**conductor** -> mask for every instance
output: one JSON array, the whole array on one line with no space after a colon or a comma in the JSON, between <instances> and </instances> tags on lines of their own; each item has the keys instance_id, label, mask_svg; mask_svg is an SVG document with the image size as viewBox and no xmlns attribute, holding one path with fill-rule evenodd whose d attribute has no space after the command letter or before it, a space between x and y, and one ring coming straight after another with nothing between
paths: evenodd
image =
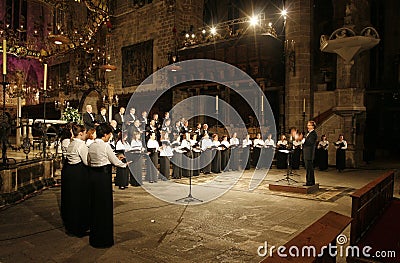
<instances>
[{"instance_id":1,"label":"conductor","mask_svg":"<svg viewBox=\"0 0 400 263\"><path fill-rule=\"evenodd\" d=\"M317 134L315 130L316 124L314 121L308 121L307 124L308 133L307 133L303 146L303 155L305 164L306 172L306 184L303 186L310 186L315 185L315 180L313 162L314 161L315 149L317 141Z\"/></svg>"}]
</instances>

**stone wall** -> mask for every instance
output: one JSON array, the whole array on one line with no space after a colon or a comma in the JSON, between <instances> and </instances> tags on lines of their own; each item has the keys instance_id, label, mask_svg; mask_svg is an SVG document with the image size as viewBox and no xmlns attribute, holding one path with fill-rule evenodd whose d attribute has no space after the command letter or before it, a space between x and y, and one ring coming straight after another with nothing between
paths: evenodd
<instances>
[{"instance_id":1,"label":"stone wall","mask_svg":"<svg viewBox=\"0 0 400 263\"><path fill-rule=\"evenodd\" d=\"M285 121L286 131L290 127L304 127L303 118L302 114L304 109L303 108L304 98L306 103L305 111L306 113L305 120L311 119L312 110L311 103L312 96L311 91L311 67L312 63L311 59L311 44L312 16L311 1L307 0L295 0L290 2L290 15L287 20L285 30L286 34L286 38L289 42L294 41L295 61L295 69L289 67L288 58L286 61L286 75L285 100Z\"/></svg>"},{"instance_id":2,"label":"stone wall","mask_svg":"<svg viewBox=\"0 0 400 263\"><path fill-rule=\"evenodd\" d=\"M335 95L334 91L319 91L314 93L314 103L313 116L317 116L323 113L332 108L336 105Z\"/></svg>"},{"instance_id":3,"label":"stone wall","mask_svg":"<svg viewBox=\"0 0 400 263\"><path fill-rule=\"evenodd\" d=\"M121 59L117 59L117 70L113 72L107 73L107 78L111 83L115 85L115 92L118 94L125 94L134 92L137 86L122 88L122 70L121 72L122 63L121 48L149 40L153 40L153 71L168 65L168 53L174 52L178 45L178 36L181 31L188 30L191 24L195 28L200 27L202 23L203 5L203 1L196 1L180 0L172 1L156 0L151 3L147 4L140 8L135 8L122 1L126 5L119 6L112 18L114 24L112 33L113 37L113 43L115 47L116 57ZM154 84L160 85L158 82Z\"/></svg>"}]
</instances>

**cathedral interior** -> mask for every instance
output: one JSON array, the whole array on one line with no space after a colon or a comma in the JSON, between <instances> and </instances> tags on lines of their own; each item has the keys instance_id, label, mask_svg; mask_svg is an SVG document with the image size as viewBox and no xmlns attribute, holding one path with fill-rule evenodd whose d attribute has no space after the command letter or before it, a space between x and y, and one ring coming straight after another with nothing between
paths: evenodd
<instances>
[{"instance_id":1,"label":"cathedral interior","mask_svg":"<svg viewBox=\"0 0 400 263\"><path fill-rule=\"evenodd\" d=\"M68 105L83 113L86 104L92 104L96 114L102 106L111 106L113 115L119 107L126 105L138 86L151 74L175 62L193 59L211 59L226 62L246 72L262 89L272 110L277 134L284 134L292 127L305 128L305 120L317 120L320 132L332 139L343 133L350 144L348 165L355 167L361 162L398 154L398 147L392 143L380 143L380 137L393 143L399 130L398 122L400 73L397 26L393 26L397 1L227 1L135 1L129 0L105 1L50 1L1 1L1 37L7 40L8 57L5 94L5 111L11 126L10 135L11 143L18 147L22 140L18 128L22 118L35 119L43 118L44 104L46 100L46 118L57 120ZM165 112L184 99L199 94L216 95L237 109L240 116L248 126L257 127L253 120L254 113L236 93L226 86L192 81L175 86L163 95L148 114ZM152 97L153 89L163 85L162 81L175 81L185 77L176 70L144 91L142 97ZM48 65L46 99L43 98L43 84L44 62ZM349 41L338 48L327 42L344 37ZM361 38L367 35L375 40L374 44L361 44ZM192 126L196 122L208 122L207 118L197 117L190 120ZM214 74L225 74L225 80L230 77L228 72L214 72ZM252 17L256 19L255 25L250 24ZM246 84L235 83L245 89ZM359 43L352 43L350 36ZM341 29L351 29L347 33Z\"/></svg>"},{"instance_id":2,"label":"cathedral interior","mask_svg":"<svg viewBox=\"0 0 400 263\"><path fill-rule=\"evenodd\" d=\"M111 0L0 0L0 15L1 65L3 76L0 94L2 161L5 175L8 162L6 155L12 156L18 151L26 159L34 150L52 142L71 109L77 110L79 117L86 111L87 105L92 105L95 114L105 107L110 121L121 107L135 107L138 116L143 109L139 107L156 98L147 116L163 115L188 98L203 95L221 100L237 111L236 115L216 110L216 115L199 114L189 119L189 127L195 127L197 123L208 123L210 130L222 134L230 127L236 128L243 121L252 140L259 133L268 130L278 142L280 134L288 134L293 126L305 133L307 121L312 120L317 123L316 130L319 136L325 134L332 143L342 134L347 141L346 167L356 169L378 160L397 160L400 154L397 136L400 131L400 21L396 10L400 10L400 1L393 0ZM244 81L227 68L213 68L190 66L190 60L216 60L233 66L246 74L261 91L263 97L253 97L251 101L244 99L243 94L251 98L252 86L248 80ZM26 161L34 173L50 173L57 164L44 159L42 169L50 171L36 171L35 164ZM202 112L209 106L199 100L187 111ZM15 179L11 184L13 189L33 180L27 169L28 179ZM329 166L335 165L335 147L329 149ZM46 133L37 122L47 123ZM47 158L45 148L39 157ZM141 102L131 101L134 94ZM3 177L0 185L9 182ZM264 115L264 108L272 113Z\"/></svg>"}]
</instances>

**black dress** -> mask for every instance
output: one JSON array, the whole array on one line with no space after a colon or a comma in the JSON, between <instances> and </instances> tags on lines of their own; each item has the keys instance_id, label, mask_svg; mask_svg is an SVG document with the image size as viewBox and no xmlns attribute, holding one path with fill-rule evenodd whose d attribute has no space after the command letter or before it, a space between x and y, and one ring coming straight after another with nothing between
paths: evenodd
<instances>
[{"instance_id":1,"label":"black dress","mask_svg":"<svg viewBox=\"0 0 400 263\"><path fill-rule=\"evenodd\" d=\"M242 150L241 165L242 169L248 170L250 169L251 153L251 145L246 145L248 146L243 146Z\"/></svg>"},{"instance_id":2,"label":"black dress","mask_svg":"<svg viewBox=\"0 0 400 263\"><path fill-rule=\"evenodd\" d=\"M149 182L157 182L157 177L158 171L156 167L157 167L158 163L158 153L156 149L157 148L148 148L149 153L150 151L149 158L149 159L147 163L147 178Z\"/></svg>"},{"instance_id":3,"label":"black dress","mask_svg":"<svg viewBox=\"0 0 400 263\"><path fill-rule=\"evenodd\" d=\"M239 170L239 149L238 145L231 145L231 153L229 163L230 169L234 171Z\"/></svg>"},{"instance_id":4,"label":"black dress","mask_svg":"<svg viewBox=\"0 0 400 263\"><path fill-rule=\"evenodd\" d=\"M90 200L96 200L95 202L91 202L91 215L90 232L89 241L91 246L98 248L110 247L114 244L113 233L113 207L112 184L111 164L99 167L91 167L89 173L91 191Z\"/></svg>"},{"instance_id":5,"label":"black dress","mask_svg":"<svg viewBox=\"0 0 400 263\"><path fill-rule=\"evenodd\" d=\"M206 174L210 174L212 170L212 150L210 149L206 149L201 155L201 163L204 167L203 168L203 173Z\"/></svg>"},{"instance_id":6,"label":"black dress","mask_svg":"<svg viewBox=\"0 0 400 263\"><path fill-rule=\"evenodd\" d=\"M61 199L61 214L67 233L80 237L84 236L89 229L90 216L89 212L90 208L89 179L88 168L81 162L77 164L68 164L66 160L62 170Z\"/></svg>"},{"instance_id":7,"label":"black dress","mask_svg":"<svg viewBox=\"0 0 400 263\"><path fill-rule=\"evenodd\" d=\"M129 183L133 186L138 186L142 185L142 176L143 160L142 155L143 155L140 150L128 151L125 154L128 161L132 161L129 165L130 174L129 175Z\"/></svg>"},{"instance_id":8,"label":"black dress","mask_svg":"<svg viewBox=\"0 0 400 263\"><path fill-rule=\"evenodd\" d=\"M117 167L116 170L116 176L114 180L115 180L115 185L119 187L126 187L130 184L129 183L130 172L128 167L123 168L119 167ZM126 163L126 159L122 159L122 162Z\"/></svg>"},{"instance_id":9,"label":"black dress","mask_svg":"<svg viewBox=\"0 0 400 263\"><path fill-rule=\"evenodd\" d=\"M328 149L325 147L321 145L318 146L321 147L317 150L318 162L319 170L323 171L328 169Z\"/></svg>"},{"instance_id":10,"label":"black dress","mask_svg":"<svg viewBox=\"0 0 400 263\"><path fill-rule=\"evenodd\" d=\"M222 171L226 171L229 170L228 163L230 159L230 149L224 146L224 144L221 144L222 149L221 152L221 169Z\"/></svg>"},{"instance_id":11,"label":"black dress","mask_svg":"<svg viewBox=\"0 0 400 263\"><path fill-rule=\"evenodd\" d=\"M198 148L194 148L192 152L193 155L192 159L193 157L193 176L198 176L200 173L200 163L201 150Z\"/></svg>"},{"instance_id":12,"label":"black dress","mask_svg":"<svg viewBox=\"0 0 400 263\"><path fill-rule=\"evenodd\" d=\"M282 144L280 144L279 146L278 144L278 149L276 153L277 162L276 160L277 165L277 169L287 169L287 161L288 153L284 151L287 151L287 146Z\"/></svg>"},{"instance_id":13,"label":"black dress","mask_svg":"<svg viewBox=\"0 0 400 263\"><path fill-rule=\"evenodd\" d=\"M339 147L337 148L336 153L336 166L337 170L341 171L345 169L346 156L346 152L345 149L341 149L345 146L343 142L338 142L334 144Z\"/></svg>"},{"instance_id":14,"label":"black dress","mask_svg":"<svg viewBox=\"0 0 400 263\"><path fill-rule=\"evenodd\" d=\"M214 173L221 173L221 151L216 147L215 146L212 150L212 154L214 155L211 166L211 171Z\"/></svg>"},{"instance_id":15,"label":"black dress","mask_svg":"<svg viewBox=\"0 0 400 263\"><path fill-rule=\"evenodd\" d=\"M291 157L291 161L292 169L299 169L300 165L300 159L302 150L300 145L296 146L295 147Z\"/></svg>"},{"instance_id":16,"label":"black dress","mask_svg":"<svg viewBox=\"0 0 400 263\"><path fill-rule=\"evenodd\" d=\"M182 159L183 153L179 151L181 150L176 150L171 160L172 162L172 177L175 179L181 179L182 175Z\"/></svg>"}]
</instances>

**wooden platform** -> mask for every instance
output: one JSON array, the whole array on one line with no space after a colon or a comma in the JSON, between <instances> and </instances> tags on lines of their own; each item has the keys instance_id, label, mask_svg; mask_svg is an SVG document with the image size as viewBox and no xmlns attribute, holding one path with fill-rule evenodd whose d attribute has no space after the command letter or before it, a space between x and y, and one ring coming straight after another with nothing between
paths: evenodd
<instances>
[{"instance_id":1,"label":"wooden platform","mask_svg":"<svg viewBox=\"0 0 400 263\"><path fill-rule=\"evenodd\" d=\"M280 182L274 183L269 184L269 190L274 191L279 191L297 193L307 194L315 192L319 190L319 184L316 184L312 186L303 186L303 183L298 183L288 184L285 180L284 182Z\"/></svg>"}]
</instances>

